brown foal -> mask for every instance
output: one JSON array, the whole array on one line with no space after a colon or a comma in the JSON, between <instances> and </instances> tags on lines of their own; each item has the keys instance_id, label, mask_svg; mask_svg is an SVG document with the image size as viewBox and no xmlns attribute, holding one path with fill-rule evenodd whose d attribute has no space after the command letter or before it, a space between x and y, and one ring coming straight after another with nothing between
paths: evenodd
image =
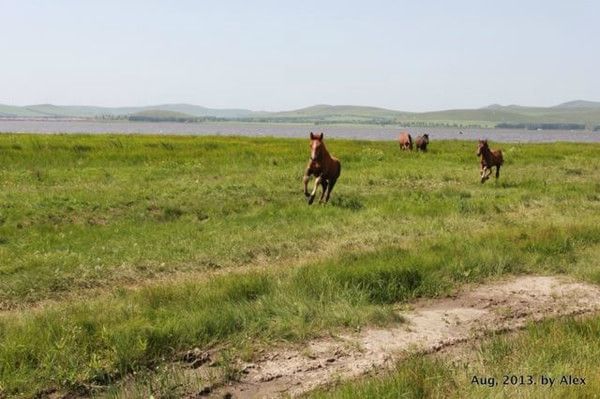
<instances>
[{"instance_id":1,"label":"brown foal","mask_svg":"<svg viewBox=\"0 0 600 399\"><path fill-rule=\"evenodd\" d=\"M323 132L318 135L314 135L311 131L310 136L310 141L311 155L303 177L304 193L308 200L309 205L313 203L319 183L322 187L322 191L319 203L328 202L330 195L341 172L341 162L336 158L331 156L327 150L323 141ZM316 176L314 188L309 195L307 187L310 176Z\"/></svg>"},{"instance_id":2,"label":"brown foal","mask_svg":"<svg viewBox=\"0 0 600 399\"><path fill-rule=\"evenodd\" d=\"M491 168L495 166L496 168L496 173L495 177L499 179L499 172L500 168L503 164L503 156L501 150L490 150L487 140L479 140L478 145L477 154L480 158L481 174L481 183L483 183L488 179L492 172Z\"/></svg>"}]
</instances>

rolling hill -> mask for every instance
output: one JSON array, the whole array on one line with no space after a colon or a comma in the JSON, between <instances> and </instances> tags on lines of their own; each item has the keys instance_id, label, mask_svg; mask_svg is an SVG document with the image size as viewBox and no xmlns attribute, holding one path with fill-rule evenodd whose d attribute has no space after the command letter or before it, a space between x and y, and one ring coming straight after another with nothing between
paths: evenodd
<instances>
[{"instance_id":1,"label":"rolling hill","mask_svg":"<svg viewBox=\"0 0 600 399\"><path fill-rule=\"evenodd\" d=\"M13 106L0 104L0 117L49 118L97 118L105 116L127 116L141 112L154 111L158 111L175 112L193 117L212 117L232 119L248 117L256 113L252 111L241 109L213 109L195 105L187 104L166 104L153 106L133 107L107 107L85 106L63 106L48 104L44 104L25 106Z\"/></svg>"},{"instance_id":2,"label":"rolling hill","mask_svg":"<svg viewBox=\"0 0 600 399\"><path fill-rule=\"evenodd\" d=\"M347 105L317 105L295 110L276 112L262 112L243 109L215 109L189 104L164 104L152 106L134 107L61 106L49 104L22 106L0 105L0 117L23 118L119 118L136 120L135 115L148 117L154 113L153 120L161 120L161 115L167 120L191 120L195 118L213 118L231 120L270 122L341 123L363 123L421 125L486 126L492 127L498 124L573 124L584 125L591 128L600 125L600 102L576 100L549 107L532 107L516 105L504 105L495 104L477 109L456 109L428 112L406 112L375 107Z\"/></svg>"},{"instance_id":3,"label":"rolling hill","mask_svg":"<svg viewBox=\"0 0 600 399\"><path fill-rule=\"evenodd\" d=\"M296 121L325 122L353 122L411 124L455 125L467 125L494 126L500 123L519 124L539 124L543 123L568 124L580 124L592 127L600 124L600 103L578 101L564 104L553 107L528 107L516 105L503 106L496 104L479 109L459 109L417 113L413 112L405 112L373 107L345 106L319 105L298 110L273 113L263 115L263 119L278 121L292 120Z\"/></svg>"},{"instance_id":4,"label":"rolling hill","mask_svg":"<svg viewBox=\"0 0 600 399\"><path fill-rule=\"evenodd\" d=\"M381 108L364 106L340 105L326 105L322 104L296 110L271 113L270 115L274 117L331 117L340 116L344 117L371 118L377 117L390 118L397 117L410 113Z\"/></svg>"},{"instance_id":5,"label":"rolling hill","mask_svg":"<svg viewBox=\"0 0 600 399\"><path fill-rule=\"evenodd\" d=\"M589 101L581 100L574 100L576 101L572 101L560 104L553 107L554 108L572 109L575 108L600 108L600 102Z\"/></svg>"},{"instance_id":6,"label":"rolling hill","mask_svg":"<svg viewBox=\"0 0 600 399\"><path fill-rule=\"evenodd\" d=\"M199 117L184 113L180 112L163 110L151 109L152 110L147 110L133 113L128 115L127 119L131 121L140 121L159 122L163 121L180 122L190 122L201 121L203 117Z\"/></svg>"}]
</instances>

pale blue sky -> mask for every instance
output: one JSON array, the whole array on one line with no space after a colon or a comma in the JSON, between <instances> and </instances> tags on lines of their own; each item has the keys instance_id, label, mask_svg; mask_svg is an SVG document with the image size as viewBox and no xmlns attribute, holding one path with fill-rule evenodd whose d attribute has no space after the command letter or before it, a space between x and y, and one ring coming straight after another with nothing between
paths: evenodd
<instances>
[{"instance_id":1,"label":"pale blue sky","mask_svg":"<svg viewBox=\"0 0 600 399\"><path fill-rule=\"evenodd\" d=\"M411 111L485 106L491 103L534 105L552 105L574 99L600 100L600 2L596 1L258 1L147 1L0 0L0 103L18 105L41 103L105 105L142 105L183 102L219 108L232 107L271 110L291 109L320 103L368 105Z\"/></svg>"}]
</instances>

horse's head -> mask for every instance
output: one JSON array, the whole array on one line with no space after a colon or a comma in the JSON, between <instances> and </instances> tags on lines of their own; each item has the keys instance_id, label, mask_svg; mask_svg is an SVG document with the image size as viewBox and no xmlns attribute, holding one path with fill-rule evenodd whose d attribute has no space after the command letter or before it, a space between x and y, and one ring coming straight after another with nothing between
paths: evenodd
<instances>
[{"instance_id":1,"label":"horse's head","mask_svg":"<svg viewBox=\"0 0 600 399\"><path fill-rule=\"evenodd\" d=\"M427 134L423 134L423 136L422 136L424 141L428 144L429 142L429 135Z\"/></svg>"},{"instance_id":2,"label":"horse's head","mask_svg":"<svg viewBox=\"0 0 600 399\"><path fill-rule=\"evenodd\" d=\"M489 149L487 139L485 140L481 140L481 138L478 142L478 146L476 155L479 156L481 156L484 150Z\"/></svg>"},{"instance_id":3,"label":"horse's head","mask_svg":"<svg viewBox=\"0 0 600 399\"><path fill-rule=\"evenodd\" d=\"M310 135L311 161L317 161L321 159L324 145L323 144L323 133L316 135L311 132Z\"/></svg>"}]
</instances>

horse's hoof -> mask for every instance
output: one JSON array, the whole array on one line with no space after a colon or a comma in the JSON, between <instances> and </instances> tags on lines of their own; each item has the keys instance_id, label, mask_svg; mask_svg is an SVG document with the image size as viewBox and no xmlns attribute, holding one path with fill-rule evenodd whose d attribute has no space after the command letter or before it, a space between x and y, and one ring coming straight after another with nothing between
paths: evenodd
<instances>
[{"instance_id":1,"label":"horse's hoof","mask_svg":"<svg viewBox=\"0 0 600 399\"><path fill-rule=\"evenodd\" d=\"M308 192L305 192L304 194L307 199L310 195Z\"/></svg>"},{"instance_id":2,"label":"horse's hoof","mask_svg":"<svg viewBox=\"0 0 600 399\"><path fill-rule=\"evenodd\" d=\"M309 197L308 202L309 206L310 204L311 206L314 201L314 198L316 197L312 196L310 197Z\"/></svg>"}]
</instances>

